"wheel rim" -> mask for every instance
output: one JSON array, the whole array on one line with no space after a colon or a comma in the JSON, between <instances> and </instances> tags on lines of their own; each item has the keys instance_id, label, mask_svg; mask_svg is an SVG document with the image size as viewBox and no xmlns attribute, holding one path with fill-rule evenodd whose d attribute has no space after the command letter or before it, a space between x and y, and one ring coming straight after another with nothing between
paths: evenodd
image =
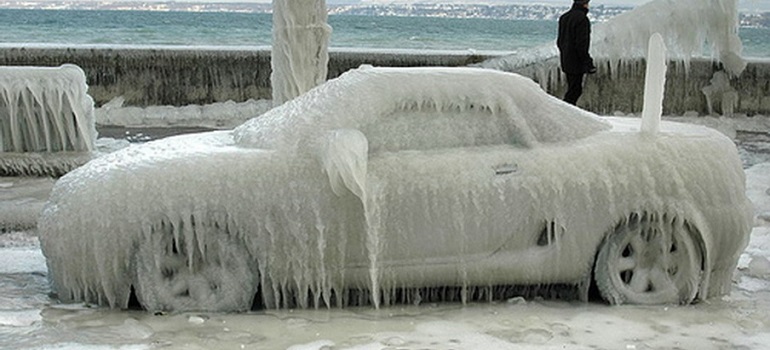
<instances>
[{"instance_id":1,"label":"wheel rim","mask_svg":"<svg viewBox=\"0 0 770 350\"><path fill-rule=\"evenodd\" d=\"M642 221L612 236L608 245L608 255L603 263L613 291L606 291L605 297L617 303L626 302L638 304L690 303L695 297L700 279L701 266L701 254L688 230L684 226L673 224L663 225L656 222Z\"/></svg>"},{"instance_id":2,"label":"wheel rim","mask_svg":"<svg viewBox=\"0 0 770 350\"><path fill-rule=\"evenodd\" d=\"M150 238L140 243L137 255L136 272L136 294L142 306L151 311L242 311L250 309L258 284L258 275L246 249L239 240L217 228L207 227L204 234L196 233L195 244L187 244L184 235L171 233L166 228L153 233Z\"/></svg>"}]
</instances>

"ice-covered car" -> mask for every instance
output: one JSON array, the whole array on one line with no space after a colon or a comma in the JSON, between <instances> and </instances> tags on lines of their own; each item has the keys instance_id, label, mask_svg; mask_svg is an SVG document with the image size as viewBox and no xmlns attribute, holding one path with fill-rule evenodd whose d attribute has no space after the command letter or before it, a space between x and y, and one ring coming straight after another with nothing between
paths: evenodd
<instances>
[{"instance_id":1,"label":"ice-covered car","mask_svg":"<svg viewBox=\"0 0 770 350\"><path fill-rule=\"evenodd\" d=\"M59 179L39 220L40 238L55 292L61 300L126 307L133 296L147 310L245 310L257 304L270 308L336 306L365 303L377 306L435 296L464 300L492 298L510 286L562 286L586 300L592 282L609 303L687 303L725 293L751 228L751 207L745 195L744 175L736 148L728 138L706 127L664 122L656 135L639 133L640 119L595 116L550 96L529 79L511 73L473 68L361 68L346 73L234 129L173 137L130 147L94 160Z\"/></svg>"}]
</instances>

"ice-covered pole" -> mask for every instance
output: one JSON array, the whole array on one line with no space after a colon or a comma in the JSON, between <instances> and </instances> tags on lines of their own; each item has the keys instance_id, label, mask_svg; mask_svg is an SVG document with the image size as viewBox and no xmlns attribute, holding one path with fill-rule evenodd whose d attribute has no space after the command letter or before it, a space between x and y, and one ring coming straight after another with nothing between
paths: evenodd
<instances>
[{"instance_id":1,"label":"ice-covered pole","mask_svg":"<svg viewBox=\"0 0 770 350\"><path fill-rule=\"evenodd\" d=\"M662 105L664 96L665 78L667 69L666 60L666 48L662 36L658 33L654 33L649 39L645 80L644 101L641 128L642 133L653 135L658 132L662 113Z\"/></svg>"},{"instance_id":2,"label":"ice-covered pole","mask_svg":"<svg viewBox=\"0 0 770 350\"><path fill-rule=\"evenodd\" d=\"M298 96L325 81L328 69L328 50L331 28L327 23L327 12L325 0L273 0L273 37L271 62L272 70L271 78L273 102L275 107Z\"/></svg>"}]
</instances>

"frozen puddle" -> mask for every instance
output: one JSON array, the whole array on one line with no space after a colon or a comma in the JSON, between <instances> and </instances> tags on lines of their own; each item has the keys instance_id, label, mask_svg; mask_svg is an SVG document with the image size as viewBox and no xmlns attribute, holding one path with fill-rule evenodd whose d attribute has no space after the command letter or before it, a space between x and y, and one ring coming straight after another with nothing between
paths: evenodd
<instances>
[{"instance_id":1,"label":"frozen puddle","mask_svg":"<svg viewBox=\"0 0 770 350\"><path fill-rule=\"evenodd\" d=\"M304 310L239 314L183 314L154 316L141 312L56 308L47 308L38 314L33 311L3 313L1 317L14 320L0 325L0 338L27 348L66 347L105 348L166 348L301 349L537 349L649 349L672 348L701 349L762 349L770 340L766 310L768 306L766 294L762 303L745 296L688 307L609 307L597 304L573 304L562 302L538 301L520 303L476 304L464 306L442 304L391 308L378 311L372 309L318 310Z\"/></svg>"}]
</instances>

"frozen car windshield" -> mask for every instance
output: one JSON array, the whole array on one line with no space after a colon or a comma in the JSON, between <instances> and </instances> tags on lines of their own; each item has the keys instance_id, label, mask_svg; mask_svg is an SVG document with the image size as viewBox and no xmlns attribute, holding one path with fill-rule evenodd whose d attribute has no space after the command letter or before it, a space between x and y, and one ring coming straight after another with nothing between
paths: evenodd
<instances>
[{"instance_id":1,"label":"frozen car windshield","mask_svg":"<svg viewBox=\"0 0 770 350\"><path fill-rule=\"evenodd\" d=\"M559 142L580 139L610 127L594 115L568 105L548 95L530 79L517 75L488 69L433 67L409 68L383 68L363 67L348 72L261 116L253 119L236 129L235 137L240 146L273 149L311 144L319 136L336 129L353 129L361 131L367 138L370 152L498 145L506 144L531 147L539 143Z\"/></svg>"}]
</instances>

